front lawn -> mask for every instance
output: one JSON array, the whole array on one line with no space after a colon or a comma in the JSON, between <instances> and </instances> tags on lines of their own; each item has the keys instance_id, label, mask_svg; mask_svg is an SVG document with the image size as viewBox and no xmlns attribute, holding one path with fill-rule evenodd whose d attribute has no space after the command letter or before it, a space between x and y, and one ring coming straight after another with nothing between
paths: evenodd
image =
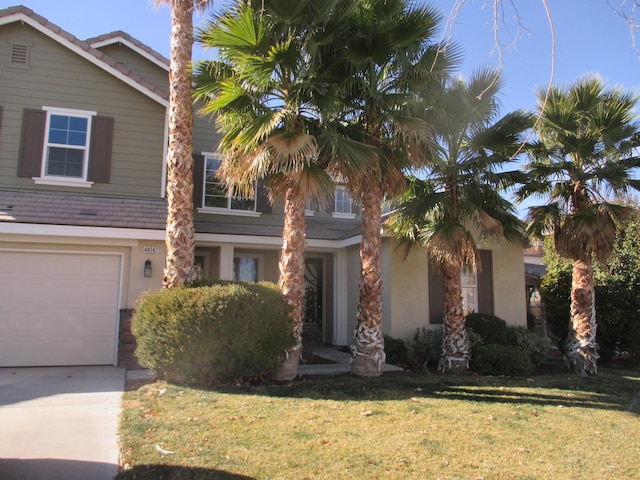
<instances>
[{"instance_id":1,"label":"front lawn","mask_svg":"<svg viewBox=\"0 0 640 480\"><path fill-rule=\"evenodd\" d=\"M333 378L305 378L289 384L268 384L255 387L224 387L210 390L180 387L158 382L125 393L121 424L121 464L125 470L116 478L145 480L172 479L350 479L382 478L433 479L604 479L640 478L640 371L604 370L595 378L582 378L568 373L519 379L496 377L392 374L377 379L361 379L349 375Z\"/></svg>"}]
</instances>

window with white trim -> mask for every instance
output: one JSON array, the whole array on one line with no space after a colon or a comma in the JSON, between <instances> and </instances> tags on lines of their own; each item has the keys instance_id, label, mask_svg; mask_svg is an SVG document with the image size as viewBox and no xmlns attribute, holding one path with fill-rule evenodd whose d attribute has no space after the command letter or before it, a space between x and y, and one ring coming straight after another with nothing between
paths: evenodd
<instances>
[{"instance_id":1,"label":"window with white trim","mask_svg":"<svg viewBox=\"0 0 640 480\"><path fill-rule=\"evenodd\" d=\"M461 270L460 279L461 277L461 289L463 304L463 315L465 316L471 313L478 312L478 292L477 277L476 273L472 268L467 267Z\"/></svg>"},{"instance_id":2,"label":"window with white trim","mask_svg":"<svg viewBox=\"0 0 640 480\"><path fill-rule=\"evenodd\" d=\"M43 107L47 115L46 119L41 178L87 181L90 137L92 117L96 115L96 112L83 111Z\"/></svg>"},{"instance_id":3,"label":"window with white trim","mask_svg":"<svg viewBox=\"0 0 640 480\"><path fill-rule=\"evenodd\" d=\"M350 194L344 186L337 186L335 193L335 213L350 214L352 213L352 199Z\"/></svg>"},{"instance_id":4,"label":"window with white trim","mask_svg":"<svg viewBox=\"0 0 640 480\"><path fill-rule=\"evenodd\" d=\"M205 156L205 163L203 197L203 207L210 209L217 209L247 211L255 212L256 207L255 194L253 198L235 197L229 195L223 183L215 176L222 163L221 157L216 155Z\"/></svg>"}]
</instances>

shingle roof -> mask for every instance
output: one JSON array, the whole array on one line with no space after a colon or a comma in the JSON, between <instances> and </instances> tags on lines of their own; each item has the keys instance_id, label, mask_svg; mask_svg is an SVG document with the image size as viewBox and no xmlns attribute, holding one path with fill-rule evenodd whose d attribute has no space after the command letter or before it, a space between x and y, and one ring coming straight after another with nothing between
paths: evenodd
<instances>
[{"instance_id":1,"label":"shingle roof","mask_svg":"<svg viewBox=\"0 0 640 480\"><path fill-rule=\"evenodd\" d=\"M163 99L168 102L169 95L166 90L139 75L100 51L91 47L89 43L83 41L44 18L25 6L19 5L0 10L0 23L5 23L8 18L15 16L17 22L21 17L25 17L34 22L36 27L48 31L56 37L62 40L69 42L76 47L82 50L84 54L94 58L106 70L113 74L117 73L123 75L135 84L140 88ZM151 50L148 46L147 49Z\"/></svg>"},{"instance_id":2,"label":"shingle roof","mask_svg":"<svg viewBox=\"0 0 640 480\"><path fill-rule=\"evenodd\" d=\"M165 230L167 208L165 200L138 199L20 191L0 190L0 232L3 222L25 224L37 224L159 230ZM196 233L204 233L226 235L246 235L270 237L282 237L282 225L266 225L242 223L195 222ZM311 218L307 219L306 237L310 239L327 240L341 240L360 234L359 222Z\"/></svg>"},{"instance_id":3,"label":"shingle roof","mask_svg":"<svg viewBox=\"0 0 640 480\"><path fill-rule=\"evenodd\" d=\"M86 39L85 42L90 45L98 45L116 43L122 39L130 43L146 53L147 54L166 66L169 67L170 63L169 59L168 59L150 47L124 31L119 30Z\"/></svg>"}]
</instances>

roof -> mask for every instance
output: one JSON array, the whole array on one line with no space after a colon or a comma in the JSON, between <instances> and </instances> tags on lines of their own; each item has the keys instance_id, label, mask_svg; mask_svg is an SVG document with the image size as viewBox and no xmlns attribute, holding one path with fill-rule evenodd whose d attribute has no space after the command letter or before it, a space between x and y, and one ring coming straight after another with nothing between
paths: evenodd
<instances>
[{"instance_id":1,"label":"roof","mask_svg":"<svg viewBox=\"0 0 640 480\"><path fill-rule=\"evenodd\" d=\"M140 199L90 196L71 194L0 190L0 226L3 222L23 224L55 225L160 230L164 231L166 226L167 204L164 199ZM247 223L215 223L195 222L195 233L230 235L245 235L271 237L282 237L283 225L259 225ZM343 240L360 234L360 222L340 221L308 217L307 222L306 238L324 240Z\"/></svg>"},{"instance_id":2,"label":"roof","mask_svg":"<svg viewBox=\"0 0 640 480\"><path fill-rule=\"evenodd\" d=\"M123 44L162 68L169 71L170 60L132 36L125 32L118 30L95 37L89 38L84 41L96 49L109 45L118 44Z\"/></svg>"},{"instance_id":3,"label":"roof","mask_svg":"<svg viewBox=\"0 0 640 480\"><path fill-rule=\"evenodd\" d=\"M20 5L0 10L0 26L18 22L22 22L29 25L55 41L99 67L110 74L166 107L168 104L169 94L166 90L144 78L92 46L88 42L81 40L24 6ZM153 50L127 35L128 39L141 50L149 52ZM155 56L163 58L159 53L155 52Z\"/></svg>"}]
</instances>

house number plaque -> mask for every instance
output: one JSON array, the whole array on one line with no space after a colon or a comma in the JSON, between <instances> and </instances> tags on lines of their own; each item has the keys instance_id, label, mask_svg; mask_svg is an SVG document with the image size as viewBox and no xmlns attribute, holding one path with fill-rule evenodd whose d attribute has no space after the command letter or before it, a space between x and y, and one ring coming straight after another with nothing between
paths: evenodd
<instances>
[{"instance_id":1,"label":"house number plaque","mask_svg":"<svg viewBox=\"0 0 640 480\"><path fill-rule=\"evenodd\" d=\"M159 253L159 247L155 246L144 246L143 249L143 253L150 254L155 254Z\"/></svg>"}]
</instances>

